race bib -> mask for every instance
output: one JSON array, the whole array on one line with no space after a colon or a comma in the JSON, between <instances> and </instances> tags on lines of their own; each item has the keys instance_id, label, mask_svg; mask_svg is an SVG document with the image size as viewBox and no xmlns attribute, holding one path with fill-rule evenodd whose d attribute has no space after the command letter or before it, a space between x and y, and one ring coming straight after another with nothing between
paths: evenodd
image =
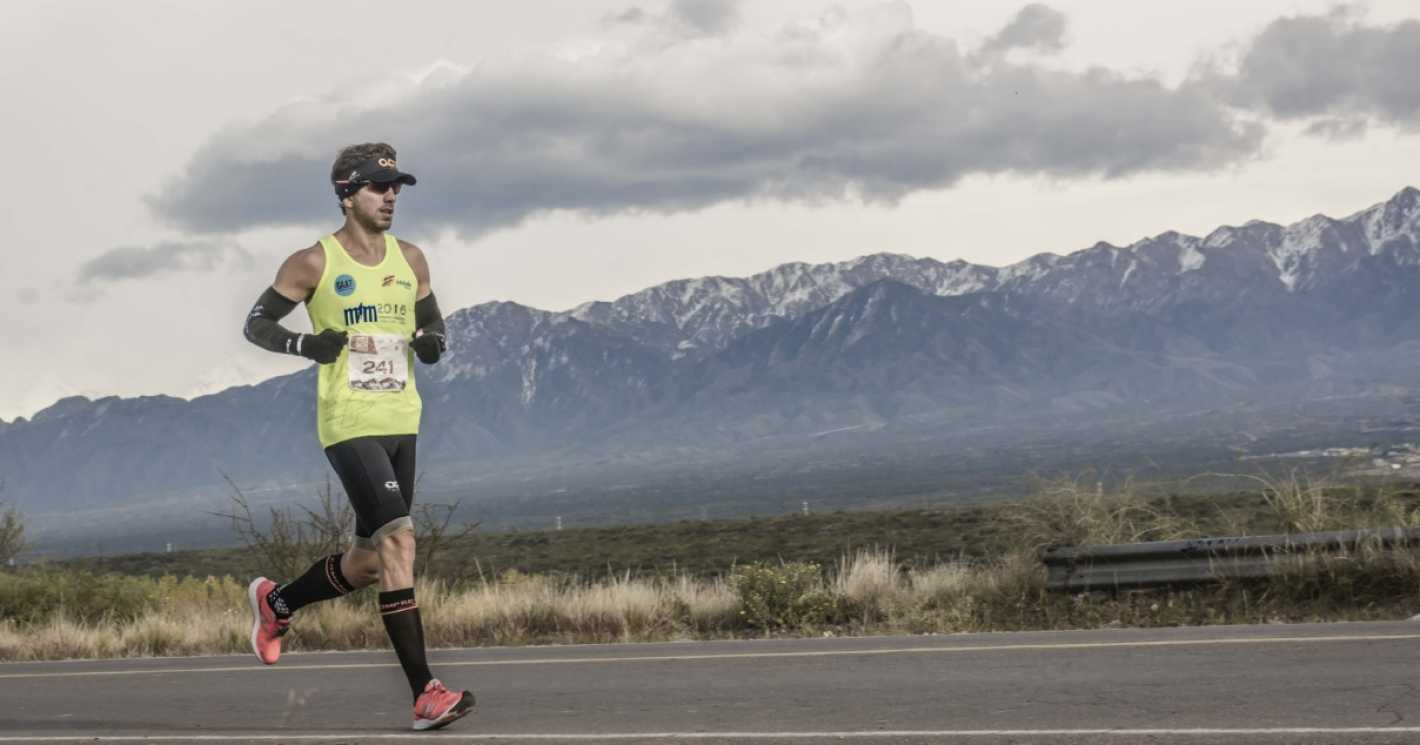
<instances>
[{"instance_id":1,"label":"race bib","mask_svg":"<svg viewBox=\"0 0 1420 745\"><path fill-rule=\"evenodd\" d=\"M351 390L382 392L398 392L404 390L408 377L407 339L396 335L352 335L348 339L348 377Z\"/></svg>"}]
</instances>

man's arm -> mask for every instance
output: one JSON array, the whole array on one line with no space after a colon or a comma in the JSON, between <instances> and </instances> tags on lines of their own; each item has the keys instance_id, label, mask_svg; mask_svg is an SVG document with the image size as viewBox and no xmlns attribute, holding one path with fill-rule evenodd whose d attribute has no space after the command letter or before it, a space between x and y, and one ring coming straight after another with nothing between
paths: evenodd
<instances>
[{"instance_id":1,"label":"man's arm","mask_svg":"<svg viewBox=\"0 0 1420 745\"><path fill-rule=\"evenodd\" d=\"M326 364L335 361L346 341L345 332L328 329L318 335L302 334L290 331L281 326L279 321L291 312L298 303L308 299L315 288L324 269L324 255L317 245L293 253L282 265L272 286L263 292L248 315L243 330L245 338L257 345L274 352L298 355Z\"/></svg>"},{"instance_id":2,"label":"man's arm","mask_svg":"<svg viewBox=\"0 0 1420 745\"><path fill-rule=\"evenodd\" d=\"M430 365L436 363L447 348L445 325L431 287L429 266L422 250L413 244L400 241L400 247L417 280L415 311L416 332L410 343L420 361Z\"/></svg>"}]
</instances>

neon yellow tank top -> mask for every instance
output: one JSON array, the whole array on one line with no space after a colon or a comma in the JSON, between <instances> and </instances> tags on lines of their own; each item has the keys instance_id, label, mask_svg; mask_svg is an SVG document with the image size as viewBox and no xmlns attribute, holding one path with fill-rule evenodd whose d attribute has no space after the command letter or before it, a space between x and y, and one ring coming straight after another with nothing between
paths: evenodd
<instances>
[{"instance_id":1,"label":"neon yellow tank top","mask_svg":"<svg viewBox=\"0 0 1420 745\"><path fill-rule=\"evenodd\" d=\"M316 288L306 305L315 334L327 329L346 330L350 341L334 363L319 366L317 402L318 433L322 448L361 436L418 434L422 404L415 385L413 355L408 343L415 331L414 308L418 283L395 238L387 233L384 259L377 266L366 266L355 261L333 235L320 239L325 257L325 269Z\"/></svg>"}]
</instances>

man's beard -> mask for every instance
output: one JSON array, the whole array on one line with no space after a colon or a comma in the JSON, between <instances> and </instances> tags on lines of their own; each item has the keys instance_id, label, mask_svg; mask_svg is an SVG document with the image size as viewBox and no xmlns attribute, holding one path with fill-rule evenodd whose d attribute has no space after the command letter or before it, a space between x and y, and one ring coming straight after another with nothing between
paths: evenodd
<instances>
[{"instance_id":1,"label":"man's beard","mask_svg":"<svg viewBox=\"0 0 1420 745\"><path fill-rule=\"evenodd\" d=\"M372 231L378 231L387 229L392 223L393 215L391 214L387 219L378 211L367 215L356 212L356 218L363 228Z\"/></svg>"}]
</instances>

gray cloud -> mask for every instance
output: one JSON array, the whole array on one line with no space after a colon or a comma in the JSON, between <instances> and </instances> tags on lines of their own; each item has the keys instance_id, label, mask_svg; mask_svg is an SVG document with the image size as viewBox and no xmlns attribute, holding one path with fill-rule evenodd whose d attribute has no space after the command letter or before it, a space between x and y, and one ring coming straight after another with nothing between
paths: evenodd
<instances>
[{"instance_id":1,"label":"gray cloud","mask_svg":"<svg viewBox=\"0 0 1420 745\"><path fill-rule=\"evenodd\" d=\"M990 52L1003 51L1014 48L1023 48L1052 53L1061 51L1065 45L1064 38L1068 23L1067 17L1061 12L1042 4L1034 3L1022 8L1010 22L984 45L984 50Z\"/></svg>"},{"instance_id":2,"label":"gray cloud","mask_svg":"<svg viewBox=\"0 0 1420 745\"><path fill-rule=\"evenodd\" d=\"M728 201L766 199L810 203L848 199L890 203L916 191L948 187L970 174L1004 174L1119 178L1140 172L1208 169L1252 157L1260 147L1262 127L1239 120L1201 87L1172 88L1155 79L1096 69L1068 72L993 56L965 55L953 40L917 29L905 4L892 4L861 14L834 12L771 35L736 34L723 44L689 39L670 44L608 46L595 53L501 66L489 61L465 76L413 86L396 100L368 102L333 100L291 105L256 123L229 127L211 138L149 204L168 223L195 233L222 233L269 226L331 222L338 216L326 175L339 144L383 139L399 147L401 165L419 175L420 184L403 195L400 211L422 230L452 229L468 238L559 209L595 215L693 210Z\"/></svg>"},{"instance_id":3,"label":"gray cloud","mask_svg":"<svg viewBox=\"0 0 1420 745\"><path fill-rule=\"evenodd\" d=\"M739 10L740 0L670 0L663 13L653 13L636 5L604 17L604 22L610 25L636 25L645 26L674 37L693 37L718 36L731 32L739 25L740 17Z\"/></svg>"},{"instance_id":4,"label":"gray cloud","mask_svg":"<svg viewBox=\"0 0 1420 745\"><path fill-rule=\"evenodd\" d=\"M1330 137L1355 132L1355 124L1343 124L1365 116L1410 130L1420 125L1420 21L1409 20L1388 26L1366 26L1354 12L1342 9L1327 15L1287 17L1272 22L1244 47L1232 70L1224 73L1215 67L1201 81L1235 105L1256 110L1288 121L1322 116L1334 122L1315 127L1314 134Z\"/></svg>"},{"instance_id":5,"label":"gray cloud","mask_svg":"<svg viewBox=\"0 0 1420 745\"><path fill-rule=\"evenodd\" d=\"M672 0L670 11L673 16L689 27L705 35L721 35L731 31L738 26L739 20L738 0Z\"/></svg>"},{"instance_id":6,"label":"gray cloud","mask_svg":"<svg viewBox=\"0 0 1420 745\"><path fill-rule=\"evenodd\" d=\"M618 24L637 24L642 23L649 19L650 15L648 12L638 6L633 6L624 10L607 15L603 20L604 23L613 25Z\"/></svg>"},{"instance_id":7,"label":"gray cloud","mask_svg":"<svg viewBox=\"0 0 1420 745\"><path fill-rule=\"evenodd\" d=\"M1369 128L1369 123L1364 117L1338 117L1318 120L1312 123L1304 130L1307 134L1338 142L1349 141L1359 139L1365 136Z\"/></svg>"},{"instance_id":8,"label":"gray cloud","mask_svg":"<svg viewBox=\"0 0 1420 745\"><path fill-rule=\"evenodd\" d=\"M215 241L175 241L162 242L150 247L138 246L119 247L106 252L80 266L77 277L79 283L106 282L141 278L165 272L183 270L211 270L227 261L235 259L245 265L250 265L252 257L243 250L228 243Z\"/></svg>"}]
</instances>

